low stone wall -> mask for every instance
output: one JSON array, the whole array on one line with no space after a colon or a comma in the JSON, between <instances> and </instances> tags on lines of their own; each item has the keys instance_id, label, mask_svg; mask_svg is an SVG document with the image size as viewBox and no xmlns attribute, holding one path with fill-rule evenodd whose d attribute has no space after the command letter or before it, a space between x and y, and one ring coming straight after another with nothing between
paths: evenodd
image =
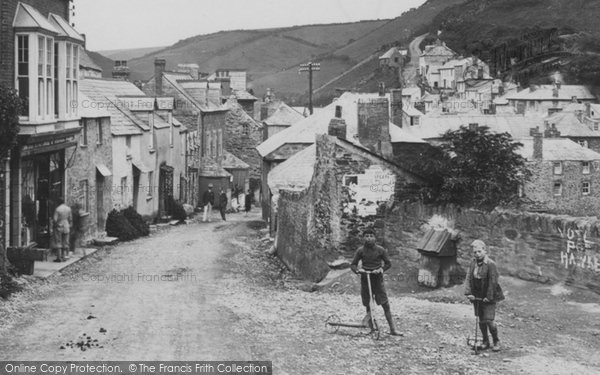
<instances>
[{"instance_id":1,"label":"low stone wall","mask_svg":"<svg viewBox=\"0 0 600 375\"><path fill-rule=\"evenodd\" d=\"M581 218L543 214L501 211L489 213L452 207L433 207L417 203L407 204L397 203L393 209L388 212L385 222L386 241L390 248L402 249L401 256L405 253L407 260L416 261L417 255L415 245L424 233L422 226L435 215L449 219L460 232L461 240L458 244L458 262L465 269L471 260L470 243L476 239L481 239L487 244L490 257L495 260L502 275L511 275L522 279L543 282L556 282L563 281L569 284L587 288L600 292L600 220L593 218Z\"/></svg>"}]
</instances>

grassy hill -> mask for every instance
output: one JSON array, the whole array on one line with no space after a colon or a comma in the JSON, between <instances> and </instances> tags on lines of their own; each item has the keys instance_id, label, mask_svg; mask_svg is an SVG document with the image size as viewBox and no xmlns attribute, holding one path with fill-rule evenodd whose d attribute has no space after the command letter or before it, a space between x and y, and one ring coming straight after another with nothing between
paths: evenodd
<instances>
[{"instance_id":1,"label":"grassy hill","mask_svg":"<svg viewBox=\"0 0 600 375\"><path fill-rule=\"evenodd\" d=\"M147 54L160 50L164 49L166 47L153 47L133 49L128 49L108 50L96 51L104 56L113 60L130 60L141 57Z\"/></svg>"},{"instance_id":2,"label":"grassy hill","mask_svg":"<svg viewBox=\"0 0 600 375\"><path fill-rule=\"evenodd\" d=\"M297 26L286 28L224 31L211 34L191 37L180 41L172 46L160 49L147 49L104 51L111 58L128 60L132 80L147 80L153 76L155 58L167 59L167 69L174 69L178 63L198 63L201 71L209 73L219 68L240 68L249 70L250 85L259 96L271 87L277 96L295 104L302 104L308 87L307 76L298 74L298 66L310 60L321 62L321 71L314 73L314 88L319 87L350 70L339 82L331 82L321 94L324 100L335 95L336 87L376 87L375 79L383 79L373 72L377 66L376 57L393 45L407 45L411 38L427 30L431 22L439 13L447 8L463 2L465 0L429 0L420 7L409 10L399 17L391 20L380 20L338 24ZM356 69L351 68L364 61L370 61Z\"/></svg>"},{"instance_id":3,"label":"grassy hill","mask_svg":"<svg viewBox=\"0 0 600 375\"><path fill-rule=\"evenodd\" d=\"M97 52L87 51L88 56L102 69L103 73L102 72L103 77L108 78L112 78L112 70L114 65L114 61Z\"/></svg>"},{"instance_id":4,"label":"grassy hill","mask_svg":"<svg viewBox=\"0 0 600 375\"><path fill-rule=\"evenodd\" d=\"M179 63L198 63L204 72L212 72L218 68L247 68L252 80L288 69L314 57L328 53L379 27L388 21L377 20L343 24L298 26L288 28L224 31L206 35L201 35L182 40L172 46L129 61L129 65L137 78L148 78L152 76L154 59L159 57L167 59L167 69L173 68Z\"/></svg>"}]
</instances>

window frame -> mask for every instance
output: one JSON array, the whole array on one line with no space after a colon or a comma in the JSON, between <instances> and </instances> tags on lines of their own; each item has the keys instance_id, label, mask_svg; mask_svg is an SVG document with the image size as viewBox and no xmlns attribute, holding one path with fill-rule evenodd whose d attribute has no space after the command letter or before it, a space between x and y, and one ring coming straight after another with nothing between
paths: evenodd
<instances>
[{"instance_id":1,"label":"window frame","mask_svg":"<svg viewBox=\"0 0 600 375\"><path fill-rule=\"evenodd\" d=\"M582 195L585 196L590 195L591 193L591 182L589 181L582 181L581 190Z\"/></svg>"},{"instance_id":2,"label":"window frame","mask_svg":"<svg viewBox=\"0 0 600 375\"><path fill-rule=\"evenodd\" d=\"M561 181L555 181L554 180L553 185L552 193L554 197L558 197L562 196L562 192L563 188L562 183ZM558 192L554 191L557 187L558 185Z\"/></svg>"},{"instance_id":3,"label":"window frame","mask_svg":"<svg viewBox=\"0 0 600 375\"><path fill-rule=\"evenodd\" d=\"M563 163L560 161L556 162L553 162L552 171L553 171L553 175L562 175L563 173Z\"/></svg>"},{"instance_id":4,"label":"window frame","mask_svg":"<svg viewBox=\"0 0 600 375\"><path fill-rule=\"evenodd\" d=\"M591 174L591 163L588 161L582 161L582 174L586 175Z\"/></svg>"}]
</instances>

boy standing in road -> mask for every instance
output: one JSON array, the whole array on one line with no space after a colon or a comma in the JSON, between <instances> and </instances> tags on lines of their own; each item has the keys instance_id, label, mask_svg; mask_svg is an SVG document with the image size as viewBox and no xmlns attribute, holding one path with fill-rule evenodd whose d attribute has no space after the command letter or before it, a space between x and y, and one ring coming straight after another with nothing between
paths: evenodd
<instances>
[{"instance_id":1,"label":"boy standing in road","mask_svg":"<svg viewBox=\"0 0 600 375\"><path fill-rule=\"evenodd\" d=\"M219 201L219 208L221 216L223 221L226 221L226 212L228 201L227 196L222 187L220 188Z\"/></svg>"},{"instance_id":2,"label":"boy standing in road","mask_svg":"<svg viewBox=\"0 0 600 375\"><path fill-rule=\"evenodd\" d=\"M210 217L212 213L212 207L214 204L214 193L212 190L213 185L212 183L208 185L208 190L204 192L203 197L204 212L203 215L203 222L207 222L206 221L210 222Z\"/></svg>"},{"instance_id":3,"label":"boy standing in road","mask_svg":"<svg viewBox=\"0 0 600 375\"><path fill-rule=\"evenodd\" d=\"M370 297L367 277L371 278L372 293L377 304L382 306L385 316L390 328L390 335L401 335L396 329L393 319L384 284L383 273L391 267L391 263L388 257L386 249L376 244L375 230L367 228L363 233L364 245L358 249L351 264L352 271L358 274L362 271L370 271L375 273L369 274L361 273L361 296L363 305L366 307L367 315L362 322L371 322ZM358 268L359 261L361 261L361 269Z\"/></svg>"},{"instance_id":4,"label":"boy standing in road","mask_svg":"<svg viewBox=\"0 0 600 375\"><path fill-rule=\"evenodd\" d=\"M504 296L502 290L498 284L498 274L495 262L487 256L486 244L480 240L474 240L471 245L474 259L471 263L466 277L465 286L465 294L468 299L474 303L474 309L475 315L479 317L479 327L482 333L483 343L478 349L485 350L490 348L488 329L492 336L493 342L493 351L500 351L497 325L494 323L496 306L496 302L504 300Z\"/></svg>"}]
</instances>

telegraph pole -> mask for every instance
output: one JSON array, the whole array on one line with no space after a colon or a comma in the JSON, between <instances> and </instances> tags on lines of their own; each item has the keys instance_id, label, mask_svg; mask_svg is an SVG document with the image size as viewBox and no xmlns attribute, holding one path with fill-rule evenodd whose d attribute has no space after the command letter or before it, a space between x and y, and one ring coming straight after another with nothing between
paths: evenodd
<instances>
[{"instance_id":1,"label":"telegraph pole","mask_svg":"<svg viewBox=\"0 0 600 375\"><path fill-rule=\"evenodd\" d=\"M313 77L313 71L319 71L320 69L320 63L317 63L309 62L306 64L301 64L300 67L299 71L300 75L303 72L308 72L309 82L309 111L312 116L313 113L312 95L313 93L312 83Z\"/></svg>"}]
</instances>

